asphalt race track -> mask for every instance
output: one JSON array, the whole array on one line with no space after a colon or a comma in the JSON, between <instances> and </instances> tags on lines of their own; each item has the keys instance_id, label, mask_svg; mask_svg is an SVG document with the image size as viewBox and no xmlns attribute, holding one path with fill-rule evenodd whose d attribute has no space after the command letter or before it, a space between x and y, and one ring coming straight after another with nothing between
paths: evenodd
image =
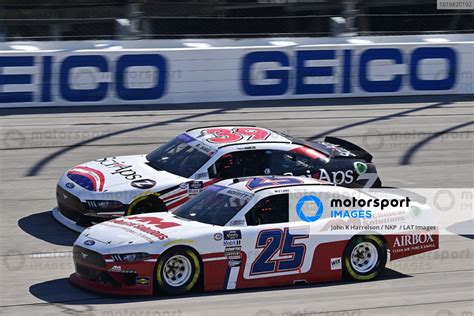
<instances>
[{"instance_id":1,"label":"asphalt race track","mask_svg":"<svg viewBox=\"0 0 474 316\"><path fill-rule=\"evenodd\" d=\"M474 315L474 236L441 236L441 248L437 251L393 262L379 280L366 283L341 282L265 289L210 293L198 293L178 298L113 298L88 293L69 285L68 277L73 271L71 245L77 235L55 222L49 211L55 206L55 186L58 178L68 167L103 156L147 153L166 140L191 127L225 124L253 124L280 130L295 136L310 139L331 135L342 137L361 145L373 154L385 185L404 187L466 188L474 186L474 102L472 95L455 97L442 96L420 97L277 102L216 104L192 106L157 106L97 107L0 110L1 120L0 150L1 164L0 281L2 285L0 315L28 314L38 316L64 313L71 315L157 316L168 315L256 315L260 316L321 315Z\"/></svg>"}]
</instances>

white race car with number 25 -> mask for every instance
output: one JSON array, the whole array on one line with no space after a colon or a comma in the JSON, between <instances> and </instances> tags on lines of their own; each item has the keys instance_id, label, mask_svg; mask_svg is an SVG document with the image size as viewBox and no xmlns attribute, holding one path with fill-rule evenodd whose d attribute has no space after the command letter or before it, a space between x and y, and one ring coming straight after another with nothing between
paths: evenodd
<instances>
[{"instance_id":1,"label":"white race car with number 25","mask_svg":"<svg viewBox=\"0 0 474 316\"><path fill-rule=\"evenodd\" d=\"M211 186L191 200L172 212L143 214L124 217L100 223L84 230L74 244L73 255L76 271L70 278L73 283L88 290L115 295L151 295L155 293L182 294L198 287L208 291L340 280L344 275L350 278L363 281L375 278L385 266L388 251L392 260L437 249L439 241L437 233L411 231L387 235L375 232L359 234L327 234L325 228L334 219L323 216L315 221L300 220L292 221L290 215L293 210L289 201L293 194L303 192L312 196L322 196L328 193L336 193L340 196L351 196L355 190L350 188L336 187L324 181L303 177L277 176L267 177L259 177L224 180ZM320 234L312 234L310 228L322 227ZM426 206L418 205L420 209L426 210ZM401 211L408 214L409 208Z\"/></svg>"}]
</instances>

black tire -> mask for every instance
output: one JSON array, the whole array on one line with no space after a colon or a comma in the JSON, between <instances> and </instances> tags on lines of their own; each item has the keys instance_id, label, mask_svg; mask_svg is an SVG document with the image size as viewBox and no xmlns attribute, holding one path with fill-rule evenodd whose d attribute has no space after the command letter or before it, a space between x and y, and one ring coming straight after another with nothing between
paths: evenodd
<instances>
[{"instance_id":1,"label":"black tire","mask_svg":"<svg viewBox=\"0 0 474 316\"><path fill-rule=\"evenodd\" d=\"M342 266L344 275L351 279L359 281L367 281L372 280L375 278L384 270L387 259L387 248L382 237L371 235L359 235L352 238L348 243L344 251Z\"/></svg>"},{"instance_id":2,"label":"black tire","mask_svg":"<svg viewBox=\"0 0 474 316\"><path fill-rule=\"evenodd\" d=\"M150 196L132 203L132 207L128 210L127 215L134 215L147 213L158 212L166 212L167 210L166 206L162 200L156 196L150 195Z\"/></svg>"},{"instance_id":3,"label":"black tire","mask_svg":"<svg viewBox=\"0 0 474 316\"><path fill-rule=\"evenodd\" d=\"M202 272L201 262L197 253L191 249L186 247L175 247L165 252L159 259L156 265L154 274L155 278L154 283L156 293L157 292L169 295L181 295L190 292L199 282ZM174 281L168 276L174 272L169 272L167 278L165 275L166 271L170 271L169 267L174 262L182 261L186 266L186 259L190 269L189 274L178 268L176 269L175 274L177 281ZM188 275L188 277L179 277L180 272L184 274L184 276ZM180 285L178 281L184 282ZM176 282L178 284L172 284L172 282Z\"/></svg>"}]
</instances>

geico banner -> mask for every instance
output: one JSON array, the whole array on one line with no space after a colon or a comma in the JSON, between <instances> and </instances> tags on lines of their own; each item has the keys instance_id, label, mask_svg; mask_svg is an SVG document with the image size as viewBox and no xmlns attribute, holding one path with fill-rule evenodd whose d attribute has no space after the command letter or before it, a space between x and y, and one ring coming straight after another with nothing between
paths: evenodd
<instances>
[{"instance_id":1,"label":"geico banner","mask_svg":"<svg viewBox=\"0 0 474 316\"><path fill-rule=\"evenodd\" d=\"M179 103L278 99L378 96L448 94L460 94L473 93L474 46L472 41L457 41L450 43L381 43L369 45L297 45L282 47L267 45L195 48L139 49L77 49L52 51L24 52L0 51L0 107L29 106L93 105Z\"/></svg>"}]
</instances>

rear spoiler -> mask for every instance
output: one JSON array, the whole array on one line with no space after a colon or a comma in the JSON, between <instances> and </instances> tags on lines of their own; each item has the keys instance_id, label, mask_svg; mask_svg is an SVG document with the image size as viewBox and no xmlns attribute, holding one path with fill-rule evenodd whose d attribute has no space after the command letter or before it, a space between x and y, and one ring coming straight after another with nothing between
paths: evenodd
<instances>
[{"instance_id":1,"label":"rear spoiler","mask_svg":"<svg viewBox=\"0 0 474 316\"><path fill-rule=\"evenodd\" d=\"M348 141L339 138L327 136L324 140L324 142L330 143L336 145L338 145L354 154L357 158L361 158L367 162L371 162L373 158L373 156L367 152L367 151L360 147Z\"/></svg>"}]
</instances>

